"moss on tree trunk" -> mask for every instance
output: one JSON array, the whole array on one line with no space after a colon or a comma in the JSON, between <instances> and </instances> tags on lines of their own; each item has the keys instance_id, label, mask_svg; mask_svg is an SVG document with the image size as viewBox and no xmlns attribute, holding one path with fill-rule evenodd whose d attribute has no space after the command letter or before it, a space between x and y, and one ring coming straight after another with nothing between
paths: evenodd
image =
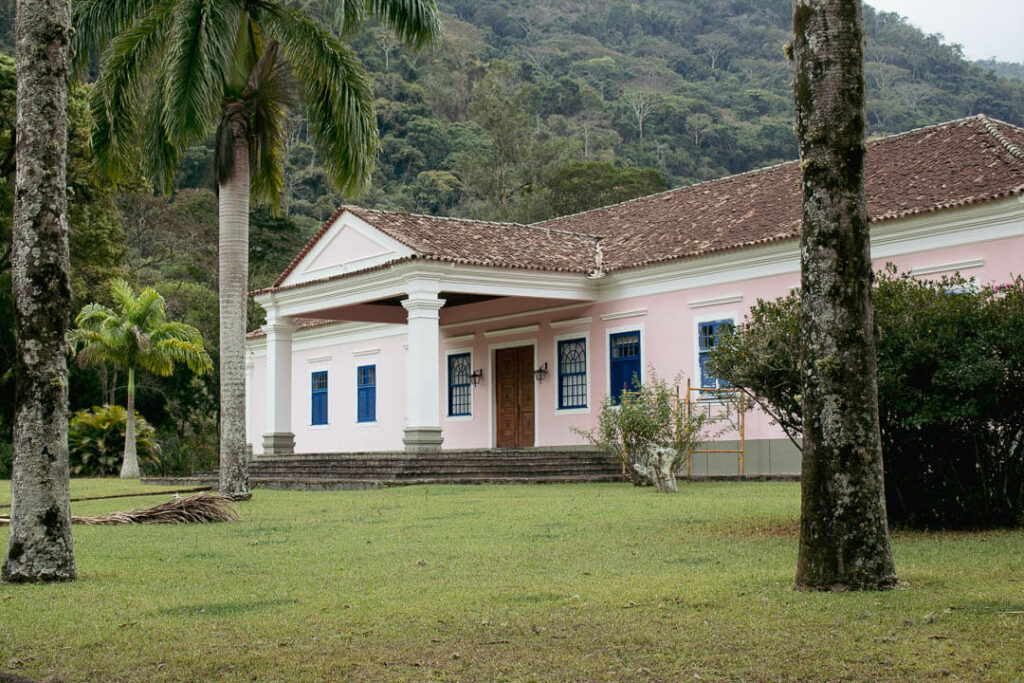
<instances>
[{"instance_id":1,"label":"moss on tree trunk","mask_svg":"<svg viewBox=\"0 0 1024 683\"><path fill-rule=\"evenodd\" d=\"M876 383L868 220L863 189L865 111L861 6L860 0L794 0L794 40L796 120L803 172L801 368L804 436L803 445L801 526L796 587L821 590L884 589L896 585L886 519Z\"/></svg>"},{"instance_id":2,"label":"moss on tree trunk","mask_svg":"<svg viewBox=\"0 0 1024 683\"><path fill-rule=\"evenodd\" d=\"M70 0L18 0L16 20L17 98L17 159L13 229L12 277L15 302L17 343L11 521L8 551L2 570L3 582L20 582L72 580L76 574L70 519L67 431L68 395L67 345L65 339L71 304L69 265L66 185L66 111L69 61Z\"/></svg>"}]
</instances>

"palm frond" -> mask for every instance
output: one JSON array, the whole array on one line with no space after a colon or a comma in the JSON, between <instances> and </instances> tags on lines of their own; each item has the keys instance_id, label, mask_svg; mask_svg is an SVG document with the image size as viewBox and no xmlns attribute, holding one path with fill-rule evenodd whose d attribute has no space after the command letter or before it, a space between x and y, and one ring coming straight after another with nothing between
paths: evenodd
<instances>
[{"instance_id":1,"label":"palm frond","mask_svg":"<svg viewBox=\"0 0 1024 683\"><path fill-rule=\"evenodd\" d=\"M103 323L109 319L117 316L113 310L101 304L94 303L84 306L75 319L75 324L81 328L85 328L91 331L100 329Z\"/></svg>"},{"instance_id":2,"label":"palm frond","mask_svg":"<svg viewBox=\"0 0 1024 683\"><path fill-rule=\"evenodd\" d=\"M181 156L185 149L185 145L172 143L164 124L163 112L165 107L162 74L161 80L150 89L150 100L143 118L148 123L143 138L143 157L146 171L155 187L168 196L172 194L174 173Z\"/></svg>"},{"instance_id":3,"label":"palm frond","mask_svg":"<svg viewBox=\"0 0 1024 683\"><path fill-rule=\"evenodd\" d=\"M226 72L231 64L242 10L236 2L221 0L181 0L175 13L163 68L165 74L163 123L171 143L183 145L206 136L223 101Z\"/></svg>"},{"instance_id":4,"label":"palm frond","mask_svg":"<svg viewBox=\"0 0 1024 683\"><path fill-rule=\"evenodd\" d=\"M272 40L264 49L251 74L244 95L247 102L250 116L250 161L251 195L258 201L269 204L276 215L279 209L279 202L284 186L284 160L286 152L286 110L292 103L293 83L288 66L279 56L279 44Z\"/></svg>"},{"instance_id":5,"label":"palm frond","mask_svg":"<svg viewBox=\"0 0 1024 683\"><path fill-rule=\"evenodd\" d=\"M165 47L168 24L172 15L172 3L166 2L156 6L144 17L113 39L103 57L100 74L91 94L91 106L94 124L92 141L98 167L110 177L117 178L125 174L132 166L135 135L139 125L139 109L149 70Z\"/></svg>"},{"instance_id":6,"label":"palm frond","mask_svg":"<svg viewBox=\"0 0 1024 683\"><path fill-rule=\"evenodd\" d=\"M169 338L161 341L154 345L154 351L153 356L162 356L172 363L172 370L174 362L184 363L191 370L197 374L202 374L212 369L212 361L202 345L175 338Z\"/></svg>"},{"instance_id":7,"label":"palm frond","mask_svg":"<svg viewBox=\"0 0 1024 683\"><path fill-rule=\"evenodd\" d=\"M345 37L353 35L362 26L365 16L365 0L312 0L306 4L319 16L327 17L330 27L340 36Z\"/></svg>"},{"instance_id":8,"label":"palm frond","mask_svg":"<svg viewBox=\"0 0 1024 683\"><path fill-rule=\"evenodd\" d=\"M175 498L165 503L124 512L117 512L101 516L86 517L72 516L72 523L91 525L155 524L161 523L166 524L205 523L237 521L238 514L230 507L231 499L220 495L200 494L195 496Z\"/></svg>"},{"instance_id":9,"label":"palm frond","mask_svg":"<svg viewBox=\"0 0 1024 683\"><path fill-rule=\"evenodd\" d=\"M72 25L74 29L72 40L73 67L80 73L88 66L91 60L100 56L114 38L124 33L140 19L150 13L156 4L171 4L166 0L75 0L72 11Z\"/></svg>"},{"instance_id":10,"label":"palm frond","mask_svg":"<svg viewBox=\"0 0 1024 683\"><path fill-rule=\"evenodd\" d=\"M279 41L286 57L292 65L308 113L309 125L329 178L338 190L345 194L355 193L368 181L378 147L377 127L372 105L372 93L366 72L354 52L316 22L293 9L273 0L267 0L258 9L270 36Z\"/></svg>"},{"instance_id":11,"label":"palm frond","mask_svg":"<svg viewBox=\"0 0 1024 683\"><path fill-rule=\"evenodd\" d=\"M442 31L435 0L369 0L369 10L371 14L395 32L398 38L414 49L420 49L441 41Z\"/></svg>"}]
</instances>

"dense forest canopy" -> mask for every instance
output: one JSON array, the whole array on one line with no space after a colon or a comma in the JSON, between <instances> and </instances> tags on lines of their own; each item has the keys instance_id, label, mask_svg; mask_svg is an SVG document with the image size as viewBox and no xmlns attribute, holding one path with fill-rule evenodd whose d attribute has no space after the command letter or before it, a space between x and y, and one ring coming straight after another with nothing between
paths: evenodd
<instances>
[{"instance_id":1,"label":"dense forest canopy","mask_svg":"<svg viewBox=\"0 0 1024 683\"><path fill-rule=\"evenodd\" d=\"M792 68L782 48L791 38L791 0L439 0L446 36L442 45L427 53L411 54L384 29L370 25L353 40L373 83L382 145L369 191L356 201L373 208L529 222L796 158L791 92ZM72 95L70 161L72 251L75 310L92 300L104 301L108 278L125 275L137 286L155 286L168 300L169 315L201 329L208 349L217 349L216 200L213 191L213 130L206 144L189 149L176 173L172 197L158 195L147 178L113 187L91 170L86 82ZM865 7L869 134L882 135L981 112L1022 126L1024 121L1024 66L997 62L968 63L958 48L917 30L898 16ZM302 110L290 113L285 186L281 216L257 205L251 214L250 277L252 288L268 285L343 198L334 192L311 144ZM167 379L140 378L139 410L174 443L205 444L216 437L216 372L197 379L186 372ZM0 60L0 321L0 444L9 436L13 333L9 270L14 64ZM123 378L102 378L95 370L76 369L72 378L73 410L108 401L111 386L122 392ZM14 0L0 0L0 51L13 55ZM250 324L260 321L254 306Z\"/></svg>"}]
</instances>

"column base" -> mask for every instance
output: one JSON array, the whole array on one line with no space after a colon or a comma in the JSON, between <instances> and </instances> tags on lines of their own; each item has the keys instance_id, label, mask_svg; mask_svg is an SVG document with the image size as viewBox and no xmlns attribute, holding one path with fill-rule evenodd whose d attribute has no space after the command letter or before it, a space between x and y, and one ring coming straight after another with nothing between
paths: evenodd
<instances>
[{"instance_id":1,"label":"column base","mask_svg":"<svg viewBox=\"0 0 1024 683\"><path fill-rule=\"evenodd\" d=\"M443 440L442 431L440 427L413 427L405 429L403 439L406 452L427 452L440 451Z\"/></svg>"},{"instance_id":2,"label":"column base","mask_svg":"<svg viewBox=\"0 0 1024 683\"><path fill-rule=\"evenodd\" d=\"M293 455L295 452L295 440L294 433L269 433L263 434L263 453L265 456L286 455Z\"/></svg>"}]
</instances>

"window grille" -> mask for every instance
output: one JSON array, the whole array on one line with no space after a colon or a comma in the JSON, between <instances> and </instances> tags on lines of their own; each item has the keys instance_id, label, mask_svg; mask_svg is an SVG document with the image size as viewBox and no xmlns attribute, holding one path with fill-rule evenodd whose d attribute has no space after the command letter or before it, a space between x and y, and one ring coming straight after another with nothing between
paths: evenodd
<instances>
[{"instance_id":1,"label":"window grille","mask_svg":"<svg viewBox=\"0 0 1024 683\"><path fill-rule=\"evenodd\" d=\"M576 408L587 408L586 344L585 338L576 339L559 341L558 345L559 409Z\"/></svg>"},{"instance_id":2,"label":"window grille","mask_svg":"<svg viewBox=\"0 0 1024 683\"><path fill-rule=\"evenodd\" d=\"M733 325L733 321L727 319L698 323L698 344L699 364L701 379L701 388L719 388L730 387L729 383L715 377L709 372L707 365L710 351L717 343L722 331Z\"/></svg>"},{"instance_id":3,"label":"window grille","mask_svg":"<svg viewBox=\"0 0 1024 683\"><path fill-rule=\"evenodd\" d=\"M449 355L448 360L448 416L464 416L471 415L472 382L471 357L469 353Z\"/></svg>"}]
</instances>

